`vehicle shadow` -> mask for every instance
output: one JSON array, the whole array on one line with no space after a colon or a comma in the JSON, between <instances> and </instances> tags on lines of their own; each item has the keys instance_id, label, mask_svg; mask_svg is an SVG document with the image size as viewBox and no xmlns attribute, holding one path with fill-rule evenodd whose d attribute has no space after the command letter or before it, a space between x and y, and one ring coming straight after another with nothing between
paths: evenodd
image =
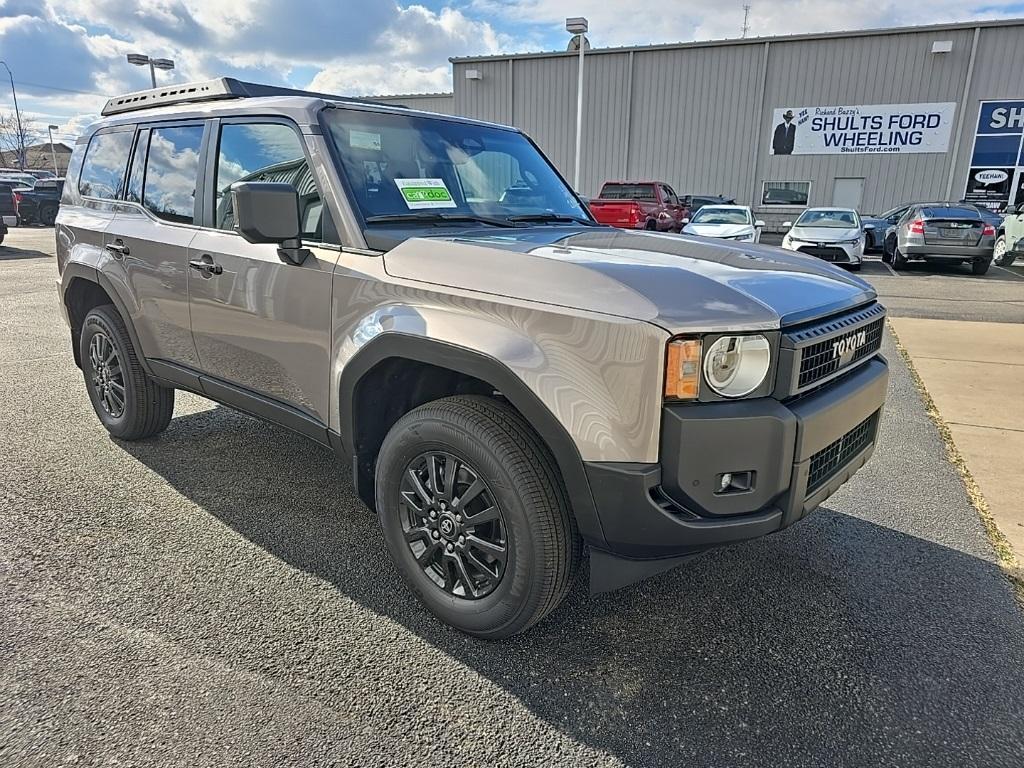
<instances>
[{"instance_id":1,"label":"vehicle shadow","mask_svg":"<svg viewBox=\"0 0 1024 768\"><path fill-rule=\"evenodd\" d=\"M288 564L332 583L343 595L396 622L503 688L539 717L576 740L633 765L925 765L1012 765L1007 755L1024 755L1024 623L995 564L866 520L858 510L822 509L796 527L767 539L711 552L676 570L612 594L588 597L583 573L563 605L528 633L504 642L475 641L438 623L409 595L386 555L375 517L357 502L345 468L340 468L331 453L291 434L220 407L175 419L161 438L121 446L185 496L242 536ZM322 663L346 675L344 661L328 657ZM278 618L268 609L267 632Z\"/></svg>"},{"instance_id":2,"label":"vehicle shadow","mask_svg":"<svg viewBox=\"0 0 1024 768\"><path fill-rule=\"evenodd\" d=\"M8 261L34 259L53 259L51 255L41 251L24 249L0 244L0 261Z\"/></svg>"},{"instance_id":3,"label":"vehicle shadow","mask_svg":"<svg viewBox=\"0 0 1024 768\"><path fill-rule=\"evenodd\" d=\"M980 280L1016 281L1018 277L1002 268L992 265L984 275L973 275L970 264L944 264L940 262L918 262L909 263L900 269L897 273L907 276L923 277L932 276L950 276L963 277Z\"/></svg>"}]
</instances>

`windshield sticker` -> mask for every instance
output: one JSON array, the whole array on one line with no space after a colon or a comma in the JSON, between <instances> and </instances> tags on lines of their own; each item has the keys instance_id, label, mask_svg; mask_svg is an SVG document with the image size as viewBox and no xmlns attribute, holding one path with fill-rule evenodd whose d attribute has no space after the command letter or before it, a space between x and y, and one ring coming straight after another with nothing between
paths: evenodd
<instances>
[{"instance_id":1,"label":"windshield sticker","mask_svg":"<svg viewBox=\"0 0 1024 768\"><path fill-rule=\"evenodd\" d=\"M350 130L349 141L351 148L360 149L375 151L381 151L381 135L376 133L354 130Z\"/></svg>"},{"instance_id":2,"label":"windshield sticker","mask_svg":"<svg viewBox=\"0 0 1024 768\"><path fill-rule=\"evenodd\" d=\"M453 208L457 206L443 180L438 178L420 178L416 179L398 179L394 180L408 208L414 210L418 209Z\"/></svg>"}]
</instances>

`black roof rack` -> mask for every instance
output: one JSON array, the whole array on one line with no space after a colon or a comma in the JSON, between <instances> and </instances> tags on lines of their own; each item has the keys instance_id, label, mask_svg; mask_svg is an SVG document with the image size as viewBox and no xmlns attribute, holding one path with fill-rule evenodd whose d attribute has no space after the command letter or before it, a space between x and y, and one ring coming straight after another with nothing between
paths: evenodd
<instances>
[{"instance_id":1,"label":"black roof rack","mask_svg":"<svg viewBox=\"0 0 1024 768\"><path fill-rule=\"evenodd\" d=\"M240 81L234 78L223 77L210 80L170 85L131 93L109 99L101 112L101 116L106 116L166 105L201 102L226 99L280 96L302 96L334 101L342 101L405 108L401 105L389 104L363 99Z\"/></svg>"}]
</instances>

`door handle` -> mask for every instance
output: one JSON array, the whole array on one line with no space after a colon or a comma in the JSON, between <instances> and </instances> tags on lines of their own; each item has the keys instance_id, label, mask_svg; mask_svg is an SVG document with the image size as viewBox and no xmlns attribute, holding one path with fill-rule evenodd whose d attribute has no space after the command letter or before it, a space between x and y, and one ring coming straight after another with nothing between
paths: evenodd
<instances>
[{"instance_id":1,"label":"door handle","mask_svg":"<svg viewBox=\"0 0 1024 768\"><path fill-rule=\"evenodd\" d=\"M130 248L124 244L120 238L111 243L107 243L104 247L109 252L116 258L123 258L130 255Z\"/></svg>"},{"instance_id":2,"label":"door handle","mask_svg":"<svg viewBox=\"0 0 1024 768\"><path fill-rule=\"evenodd\" d=\"M209 278L215 275L219 275L223 273L223 267L213 261L212 257L208 255L203 255L201 259L189 261L189 267L203 273L204 277Z\"/></svg>"}]
</instances>

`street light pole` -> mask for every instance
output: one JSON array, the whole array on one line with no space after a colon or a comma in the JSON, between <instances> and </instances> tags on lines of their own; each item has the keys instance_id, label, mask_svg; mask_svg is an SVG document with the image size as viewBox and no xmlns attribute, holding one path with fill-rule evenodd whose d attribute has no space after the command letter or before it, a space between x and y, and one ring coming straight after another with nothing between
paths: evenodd
<instances>
[{"instance_id":1,"label":"street light pole","mask_svg":"<svg viewBox=\"0 0 1024 768\"><path fill-rule=\"evenodd\" d=\"M24 171L25 165L25 156L24 135L20 118L20 112L18 106L15 87L13 79L13 75L8 65L4 61L0 60L0 62L8 73L11 86L18 134L18 150L19 156L18 161L19 169Z\"/></svg>"},{"instance_id":2,"label":"street light pole","mask_svg":"<svg viewBox=\"0 0 1024 768\"><path fill-rule=\"evenodd\" d=\"M51 156L55 175L59 176L60 175L57 163L53 140L52 136L52 132L54 129L58 129L58 126L50 124L52 125L48 125L48 132Z\"/></svg>"},{"instance_id":3,"label":"street light pole","mask_svg":"<svg viewBox=\"0 0 1024 768\"><path fill-rule=\"evenodd\" d=\"M566 30L574 35L578 46L578 70L577 101L574 178L573 187L575 191L579 192L580 182L581 151L581 143L583 112L584 60L584 54L587 41L585 35L588 30L588 22L586 18L580 17L566 18Z\"/></svg>"}]
</instances>

